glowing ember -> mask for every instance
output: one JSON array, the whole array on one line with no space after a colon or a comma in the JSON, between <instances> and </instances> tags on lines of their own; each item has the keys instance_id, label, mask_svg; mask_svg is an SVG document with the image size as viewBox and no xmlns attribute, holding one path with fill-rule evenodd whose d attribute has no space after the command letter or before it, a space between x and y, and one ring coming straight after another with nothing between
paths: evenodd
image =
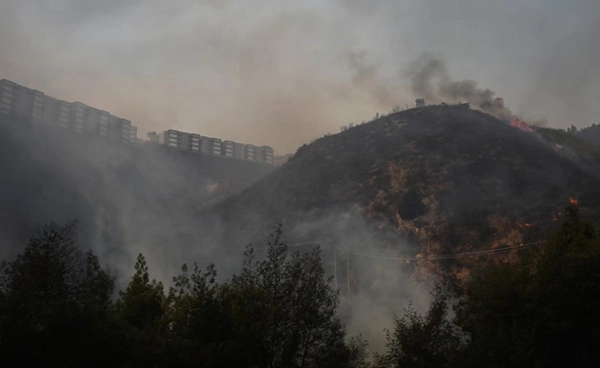
<instances>
[{"instance_id":1,"label":"glowing ember","mask_svg":"<svg viewBox=\"0 0 600 368\"><path fill-rule=\"evenodd\" d=\"M514 118L510 123L510 125L519 129L526 132L532 132L534 131L533 128L528 125L520 120L516 118Z\"/></svg>"},{"instance_id":2,"label":"glowing ember","mask_svg":"<svg viewBox=\"0 0 600 368\"><path fill-rule=\"evenodd\" d=\"M578 204L578 200L574 198L570 198L569 201L571 205L576 205Z\"/></svg>"},{"instance_id":3,"label":"glowing ember","mask_svg":"<svg viewBox=\"0 0 600 368\"><path fill-rule=\"evenodd\" d=\"M533 225L529 223L525 223L521 224L522 223L517 223L517 225L521 228L527 227L528 228L533 226Z\"/></svg>"}]
</instances>

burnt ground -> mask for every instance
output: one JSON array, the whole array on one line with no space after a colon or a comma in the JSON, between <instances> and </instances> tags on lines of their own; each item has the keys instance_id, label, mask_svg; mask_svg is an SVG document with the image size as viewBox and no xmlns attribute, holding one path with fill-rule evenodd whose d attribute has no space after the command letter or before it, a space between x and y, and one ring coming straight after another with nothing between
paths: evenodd
<instances>
[{"instance_id":1,"label":"burnt ground","mask_svg":"<svg viewBox=\"0 0 600 368\"><path fill-rule=\"evenodd\" d=\"M340 229L337 225L340 214L357 213L367 224L368 231L387 238L395 236L411 244L413 253L450 253L503 247L534 241L544 236L554 224L553 217L560 221L562 211L571 198L578 198L582 212L591 218L596 218L600 207L599 165L592 147L590 152L581 149L579 139L569 143L556 137L552 141L546 131L524 132L484 113L460 106L440 105L413 109L393 114L302 146L288 163L241 193L222 202L211 211L228 226L223 238L233 243L263 234L276 222L283 222L289 230L307 222L312 222L314 232L321 234L334 233ZM561 149L556 145L558 141L564 144Z\"/></svg>"}]
</instances>

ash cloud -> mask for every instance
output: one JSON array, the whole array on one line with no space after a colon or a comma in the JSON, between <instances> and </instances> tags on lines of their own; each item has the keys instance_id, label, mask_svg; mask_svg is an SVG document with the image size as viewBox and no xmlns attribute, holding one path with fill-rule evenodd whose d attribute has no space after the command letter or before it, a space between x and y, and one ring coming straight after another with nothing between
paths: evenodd
<instances>
[{"instance_id":1,"label":"ash cloud","mask_svg":"<svg viewBox=\"0 0 600 368\"><path fill-rule=\"evenodd\" d=\"M418 97L423 97L428 102L439 103L443 102L450 103L466 102L483 111L502 119L510 119L513 115L511 111L505 107L501 100L497 100L495 92L489 89L484 89L479 87L476 81L472 80L464 80L460 81L452 80L448 73L446 65L441 57L430 53L425 53L411 63L406 73L410 79L412 92Z\"/></svg>"}]
</instances>

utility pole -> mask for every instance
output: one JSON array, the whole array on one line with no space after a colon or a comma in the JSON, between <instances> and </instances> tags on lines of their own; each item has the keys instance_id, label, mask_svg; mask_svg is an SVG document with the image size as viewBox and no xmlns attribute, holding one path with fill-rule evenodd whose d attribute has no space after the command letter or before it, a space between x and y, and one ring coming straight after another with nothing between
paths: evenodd
<instances>
[{"instance_id":1,"label":"utility pole","mask_svg":"<svg viewBox=\"0 0 600 368\"><path fill-rule=\"evenodd\" d=\"M337 268L337 248L336 243L335 241L331 241L331 242L333 249L333 253L334 273L334 283L336 291L338 289Z\"/></svg>"},{"instance_id":2,"label":"utility pole","mask_svg":"<svg viewBox=\"0 0 600 368\"><path fill-rule=\"evenodd\" d=\"M342 242L343 245L346 249L346 253L347 259L346 259L347 285L347 294L348 302L350 303L351 298L350 295L350 254L348 246L347 248L344 242Z\"/></svg>"}]
</instances>

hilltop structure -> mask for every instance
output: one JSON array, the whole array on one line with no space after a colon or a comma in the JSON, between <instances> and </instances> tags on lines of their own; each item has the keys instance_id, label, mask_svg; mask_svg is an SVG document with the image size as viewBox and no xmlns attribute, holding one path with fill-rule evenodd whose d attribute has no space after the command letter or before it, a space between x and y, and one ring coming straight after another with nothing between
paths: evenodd
<instances>
[{"instance_id":1,"label":"hilltop structure","mask_svg":"<svg viewBox=\"0 0 600 368\"><path fill-rule=\"evenodd\" d=\"M273 149L269 146L258 146L236 142L228 140L223 141L223 139L204 136L197 134L170 129L163 132L158 135L158 142L162 144L179 150L212 155L228 157L238 159L273 164Z\"/></svg>"},{"instance_id":2,"label":"hilltop structure","mask_svg":"<svg viewBox=\"0 0 600 368\"><path fill-rule=\"evenodd\" d=\"M138 141L137 136L137 127L133 126L129 120L115 116L105 111L87 105L81 102L74 102L70 103L47 95L40 91L28 88L3 78L0 82L0 115L9 116L37 123L52 125L62 128L69 129L78 133L91 133L108 139L112 141L127 144Z\"/></svg>"},{"instance_id":3,"label":"hilltop structure","mask_svg":"<svg viewBox=\"0 0 600 368\"><path fill-rule=\"evenodd\" d=\"M106 111L90 106L78 101L70 103L47 95L40 91L34 90L2 78L0 82L0 116L7 116L35 123L52 125L79 133L84 133L104 137L111 141L126 144L142 141L137 136L137 128L129 120L115 116ZM258 146L210 137L169 129L158 135L158 141L166 146L180 150L216 156L222 156L244 160L273 164L273 149L268 146Z\"/></svg>"}]
</instances>

